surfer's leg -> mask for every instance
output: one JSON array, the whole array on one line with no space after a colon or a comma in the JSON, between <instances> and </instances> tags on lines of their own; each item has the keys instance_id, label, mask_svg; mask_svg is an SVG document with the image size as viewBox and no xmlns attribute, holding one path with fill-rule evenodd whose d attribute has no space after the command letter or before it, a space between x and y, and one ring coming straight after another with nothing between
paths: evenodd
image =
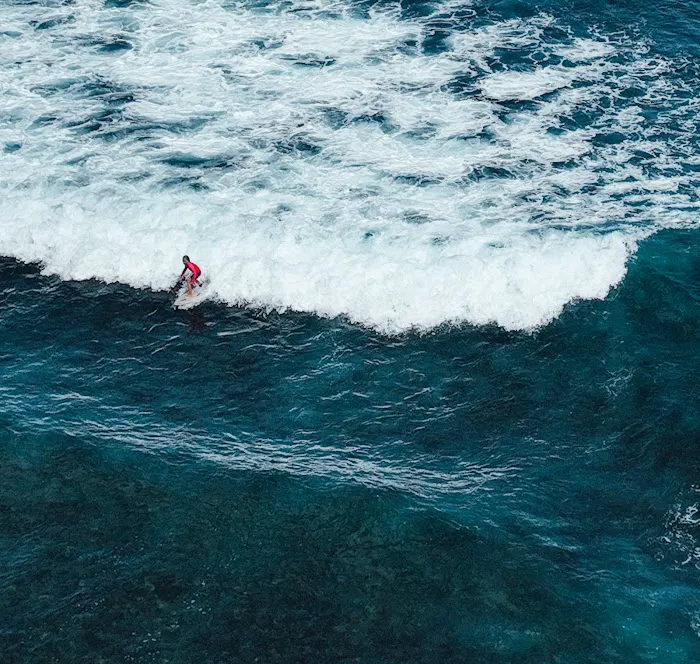
<instances>
[{"instance_id":1,"label":"surfer's leg","mask_svg":"<svg viewBox=\"0 0 700 664\"><path fill-rule=\"evenodd\" d=\"M193 288L196 286L200 288L201 284L198 280L201 278L201 273L198 274L192 277L191 281L189 282L190 286L190 295L192 295Z\"/></svg>"}]
</instances>

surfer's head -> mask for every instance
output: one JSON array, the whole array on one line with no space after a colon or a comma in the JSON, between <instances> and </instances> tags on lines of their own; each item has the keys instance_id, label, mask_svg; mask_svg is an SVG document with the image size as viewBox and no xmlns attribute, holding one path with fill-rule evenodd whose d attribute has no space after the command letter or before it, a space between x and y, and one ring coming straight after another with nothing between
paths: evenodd
<instances>
[{"instance_id":1,"label":"surfer's head","mask_svg":"<svg viewBox=\"0 0 700 664\"><path fill-rule=\"evenodd\" d=\"M184 265L185 264L189 262L190 262L189 256L185 255L184 255L182 259Z\"/></svg>"}]
</instances>

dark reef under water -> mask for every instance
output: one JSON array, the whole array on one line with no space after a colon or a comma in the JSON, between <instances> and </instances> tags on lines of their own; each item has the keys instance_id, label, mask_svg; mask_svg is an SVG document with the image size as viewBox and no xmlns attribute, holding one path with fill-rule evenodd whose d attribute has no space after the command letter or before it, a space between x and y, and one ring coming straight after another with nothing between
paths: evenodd
<instances>
[{"instance_id":1,"label":"dark reef under water","mask_svg":"<svg viewBox=\"0 0 700 664\"><path fill-rule=\"evenodd\" d=\"M643 243L624 282L604 301L573 303L557 321L531 335L468 327L390 338L345 323L296 313L268 314L207 304L188 312L172 311L168 295L97 283L67 283L6 258L0 266L1 307L0 606L3 662L232 662L694 662L699 650L700 533L695 511L699 493L700 393L697 388L700 269L693 231L665 231Z\"/></svg>"}]
</instances>

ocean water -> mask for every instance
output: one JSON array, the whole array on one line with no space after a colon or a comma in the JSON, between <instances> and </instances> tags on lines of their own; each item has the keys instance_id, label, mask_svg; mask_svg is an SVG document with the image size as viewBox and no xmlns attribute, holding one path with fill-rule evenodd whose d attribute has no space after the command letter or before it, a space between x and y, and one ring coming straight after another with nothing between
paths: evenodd
<instances>
[{"instance_id":1,"label":"ocean water","mask_svg":"<svg viewBox=\"0 0 700 664\"><path fill-rule=\"evenodd\" d=\"M0 662L14 663L170 662L487 663L491 664L700 662L700 256L697 251L700 171L700 11L693 0L576 0L441 2L154 0L0 0L0 597ZM190 310L173 310L173 284L187 252L209 278L209 298Z\"/></svg>"}]
</instances>

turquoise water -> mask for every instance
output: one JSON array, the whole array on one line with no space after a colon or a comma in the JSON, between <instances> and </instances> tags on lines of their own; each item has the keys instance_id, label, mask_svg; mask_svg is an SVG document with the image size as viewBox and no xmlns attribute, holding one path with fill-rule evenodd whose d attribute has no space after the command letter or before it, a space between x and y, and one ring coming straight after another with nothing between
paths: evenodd
<instances>
[{"instance_id":1,"label":"turquoise water","mask_svg":"<svg viewBox=\"0 0 700 664\"><path fill-rule=\"evenodd\" d=\"M567 662L696 662L700 656L700 391L697 386L700 261L697 252L697 12L691 2L402 3L143 3L79 1L72 3L3 3L8 25L0 33L0 80L9 92L0 103L0 184L5 202L0 265L0 426L0 630L3 662ZM185 250L205 269L214 296L191 310L173 310L170 284Z\"/></svg>"}]
</instances>

